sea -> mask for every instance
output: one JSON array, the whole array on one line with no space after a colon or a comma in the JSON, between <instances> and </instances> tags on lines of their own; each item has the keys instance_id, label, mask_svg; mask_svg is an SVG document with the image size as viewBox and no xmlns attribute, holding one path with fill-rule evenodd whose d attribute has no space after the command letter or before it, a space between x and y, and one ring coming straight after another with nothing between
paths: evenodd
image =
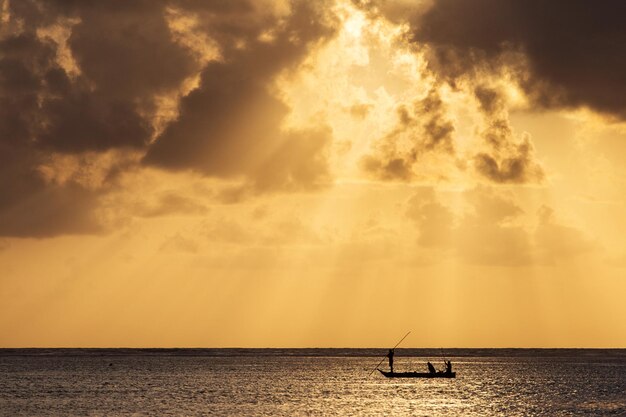
<instances>
[{"instance_id":1,"label":"sea","mask_svg":"<svg viewBox=\"0 0 626 417\"><path fill-rule=\"evenodd\" d=\"M0 349L0 416L372 416L626 416L626 349L397 349L394 364L395 371L427 371L426 364L429 360L438 368L443 368L443 359L451 360L456 379L387 379L374 369L388 369L384 349Z\"/></svg>"}]
</instances>

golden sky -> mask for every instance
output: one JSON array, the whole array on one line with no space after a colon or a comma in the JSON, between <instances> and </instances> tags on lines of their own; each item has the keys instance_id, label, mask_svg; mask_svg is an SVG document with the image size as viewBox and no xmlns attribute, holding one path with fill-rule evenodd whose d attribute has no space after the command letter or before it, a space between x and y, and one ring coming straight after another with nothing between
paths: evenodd
<instances>
[{"instance_id":1,"label":"golden sky","mask_svg":"<svg viewBox=\"0 0 626 417\"><path fill-rule=\"evenodd\" d=\"M0 0L0 347L387 347L411 329L405 347L626 347L626 168L623 157L626 153L626 35L623 2L488 0L255 0L205 1L181 0L110 1Z\"/></svg>"}]
</instances>

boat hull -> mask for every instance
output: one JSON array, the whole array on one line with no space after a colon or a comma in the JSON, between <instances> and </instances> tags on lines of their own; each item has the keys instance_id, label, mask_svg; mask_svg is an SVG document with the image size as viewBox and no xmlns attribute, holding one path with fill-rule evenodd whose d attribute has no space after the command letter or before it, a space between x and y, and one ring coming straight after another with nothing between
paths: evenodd
<instances>
[{"instance_id":1,"label":"boat hull","mask_svg":"<svg viewBox=\"0 0 626 417\"><path fill-rule=\"evenodd\" d=\"M409 372L388 372L378 369L381 374L388 378L456 378L456 372L443 372L431 373Z\"/></svg>"}]
</instances>

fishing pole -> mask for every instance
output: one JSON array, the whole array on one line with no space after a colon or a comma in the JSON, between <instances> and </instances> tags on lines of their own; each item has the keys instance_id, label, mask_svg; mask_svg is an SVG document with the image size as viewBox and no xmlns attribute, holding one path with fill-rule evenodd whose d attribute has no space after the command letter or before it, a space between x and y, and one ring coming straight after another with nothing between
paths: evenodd
<instances>
[{"instance_id":1,"label":"fishing pole","mask_svg":"<svg viewBox=\"0 0 626 417\"><path fill-rule=\"evenodd\" d=\"M444 361L444 365L446 366L446 369L448 369L447 366L447 360L446 356L442 347L440 349L442 357Z\"/></svg>"},{"instance_id":2,"label":"fishing pole","mask_svg":"<svg viewBox=\"0 0 626 417\"><path fill-rule=\"evenodd\" d=\"M385 357L384 356L381 360L373 370L372 370L368 376L372 376L371 375L375 370L377 370L381 363L384 361ZM411 332L409 331L391 350L394 350Z\"/></svg>"}]
</instances>

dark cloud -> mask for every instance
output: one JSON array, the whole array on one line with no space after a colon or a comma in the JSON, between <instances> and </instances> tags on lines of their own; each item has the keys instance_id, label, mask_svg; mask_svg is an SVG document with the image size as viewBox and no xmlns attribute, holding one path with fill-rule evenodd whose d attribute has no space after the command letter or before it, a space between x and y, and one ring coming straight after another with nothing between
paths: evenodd
<instances>
[{"instance_id":1,"label":"dark cloud","mask_svg":"<svg viewBox=\"0 0 626 417\"><path fill-rule=\"evenodd\" d=\"M408 181L414 177L413 166L418 163L420 156L428 152L439 152L450 155L454 154L453 138L454 128L452 122L447 119L445 106L436 89L432 89L424 98L415 101L411 109L404 106L398 107L398 122L395 128L376 143L374 151L370 154L365 156L361 162L362 168L373 177L384 180L399 180Z\"/></svg>"},{"instance_id":2,"label":"dark cloud","mask_svg":"<svg viewBox=\"0 0 626 417\"><path fill-rule=\"evenodd\" d=\"M80 1L73 15L81 21L73 27L69 41L69 46L84 76L97 86L98 91L109 97L123 99L148 100L154 95L177 88L182 80L199 68L189 51L173 41L166 19L163 2L148 0L129 2L118 1L108 2L93 1L84 3Z\"/></svg>"},{"instance_id":3,"label":"dark cloud","mask_svg":"<svg viewBox=\"0 0 626 417\"><path fill-rule=\"evenodd\" d=\"M531 158L532 152L532 147L529 141L527 140L513 149L514 154L498 160L493 156L487 153L479 153L474 158L474 165L478 173L490 180L497 183L524 183L528 181L533 181L537 178L542 178L543 174L539 171L533 171L531 167L535 164L533 158Z\"/></svg>"},{"instance_id":4,"label":"dark cloud","mask_svg":"<svg viewBox=\"0 0 626 417\"><path fill-rule=\"evenodd\" d=\"M0 234L6 236L29 237L48 237L60 234L90 234L102 232L103 224L97 213L97 197L93 192L78 186L59 186L41 185L28 189L28 194L20 198L15 198L7 205L3 207L0 213Z\"/></svg>"},{"instance_id":5,"label":"dark cloud","mask_svg":"<svg viewBox=\"0 0 626 417\"><path fill-rule=\"evenodd\" d=\"M363 170L375 178L388 181L389 180L397 180L408 181L414 176L411 167L411 163L402 157L393 157L382 159L373 155L366 155L361 162L361 166Z\"/></svg>"},{"instance_id":6,"label":"dark cloud","mask_svg":"<svg viewBox=\"0 0 626 417\"><path fill-rule=\"evenodd\" d=\"M4 36L0 44L0 73L2 108L13 108L21 114L20 118L3 119L0 129L12 129L12 140L17 141L31 140L38 149L73 153L124 147L140 148L146 145L152 134L151 122L143 115L156 96L178 87L197 67L191 53L173 41L165 18L163 2L41 2L25 0L18 2L10 2L10 19L22 22L19 28ZM38 30L60 25L71 32L66 44L78 67L79 75L75 76L66 73L58 58L58 46L51 39L41 36ZM20 122L28 126L28 131L20 126Z\"/></svg>"},{"instance_id":7,"label":"dark cloud","mask_svg":"<svg viewBox=\"0 0 626 417\"><path fill-rule=\"evenodd\" d=\"M281 132L281 143L275 145L274 149L266 150L266 156L249 169L250 180L245 184L224 188L219 193L216 198L226 204L240 203L251 196L273 191L309 191L324 188L330 184L331 178L326 151L331 140L332 133L330 129L326 127L321 128L286 132Z\"/></svg>"},{"instance_id":8,"label":"dark cloud","mask_svg":"<svg viewBox=\"0 0 626 417\"><path fill-rule=\"evenodd\" d=\"M352 3L357 7L366 12L372 19L382 15L393 22L397 23L406 21L407 20L412 21L418 18L424 11L424 5L419 3L424 3L414 0L352 0Z\"/></svg>"},{"instance_id":9,"label":"dark cloud","mask_svg":"<svg viewBox=\"0 0 626 417\"><path fill-rule=\"evenodd\" d=\"M75 181L51 182L44 178L39 167L54 154L75 154L80 160L82 153L119 148L144 148L152 133L151 122L143 115L145 106L156 94L179 83L189 74L192 60L188 53L169 40L169 32L163 16L162 4L153 2L45 2L25 0L9 2L0 36L0 162L2 173L0 189L0 235L21 236L48 236L65 233L93 233L101 230L101 220L96 216L100 194L109 190L108 185L98 192ZM66 45L79 68L68 69L69 61L61 62L62 39L43 35L46 30L72 31ZM168 66L181 68L174 71L168 70Z\"/></svg>"},{"instance_id":10,"label":"dark cloud","mask_svg":"<svg viewBox=\"0 0 626 417\"><path fill-rule=\"evenodd\" d=\"M329 184L330 178L326 150L331 141L332 133L329 128L319 128L300 131L294 131L283 134L284 141L253 171L253 184L257 190L263 191L270 190L304 190L321 188Z\"/></svg>"},{"instance_id":11,"label":"dark cloud","mask_svg":"<svg viewBox=\"0 0 626 417\"><path fill-rule=\"evenodd\" d=\"M493 70L505 65L511 68L517 67L519 81L536 105L549 107L558 106L570 107L585 106L626 119L626 102L622 99L626 93L626 30L622 20L626 10L626 3L620 0L606 0L598 3L585 0L474 0L435 0L427 11L414 14L411 19L413 41L431 45L431 67L440 75L450 80L482 70ZM523 56L523 63L515 53Z\"/></svg>"},{"instance_id":12,"label":"dark cloud","mask_svg":"<svg viewBox=\"0 0 626 417\"><path fill-rule=\"evenodd\" d=\"M113 150L131 150L146 154L145 164L173 170L194 170L210 176L244 178L260 190L290 189L316 187L328 179L324 148L328 143L330 131L285 132L280 127L289 109L270 89L277 76L297 67L313 46L332 33L332 24L326 20L324 3L290 2L291 10L274 10L272 5L248 0L219 1L159 0L120 1L20 0L7 2L0 33L0 169L0 235L49 235L101 230L95 215L100 197L111 189L120 167L115 165L100 190L89 189L77 181L51 182L42 176L39 167L53 155L73 155L80 160L83 154ZM192 29L217 45L221 60L209 63L173 34L168 20L173 9L198 20ZM179 118L160 134L155 127L159 97L178 94L186 80L198 74L201 79L200 86L181 101Z\"/></svg>"},{"instance_id":13,"label":"dark cloud","mask_svg":"<svg viewBox=\"0 0 626 417\"><path fill-rule=\"evenodd\" d=\"M19 146L34 136L39 113L39 93L45 86L43 77L48 70L56 68L52 62L55 55L54 48L38 41L33 33L17 35L0 40L0 140L4 145Z\"/></svg>"},{"instance_id":14,"label":"dark cloud","mask_svg":"<svg viewBox=\"0 0 626 417\"><path fill-rule=\"evenodd\" d=\"M322 17L323 7L321 3L298 2L293 2L290 16L286 21L275 16L256 21L247 19L245 13L229 20L228 16L215 27L208 28L210 35L221 41L223 60L209 63L202 72L200 86L181 101L179 118L169 126L149 149L145 159L145 163L169 169L192 169L205 174L223 177L247 176L260 183L268 182L268 176L256 179L257 167L272 159L275 164L283 163L293 168L302 162L301 143L305 141L304 147L314 160L320 156L308 142L320 138L319 146L326 143L326 135L309 134L292 134L281 129L282 122L289 110L285 103L270 91L271 84L278 75L296 67L313 45L332 33ZM301 178L307 183L315 172L296 172L292 169L276 167L272 172L282 172L296 181ZM282 151L282 161L274 159L275 153L288 148L295 149L294 158ZM277 182L283 182L286 178L276 178ZM323 169L319 175L327 173Z\"/></svg>"},{"instance_id":15,"label":"dark cloud","mask_svg":"<svg viewBox=\"0 0 626 417\"><path fill-rule=\"evenodd\" d=\"M544 179L543 169L535 157L530 134L515 135L510 124L506 101L498 87L485 84L491 75L512 75L528 91L532 98L548 105L542 97L551 97L556 106L563 88L527 70L523 37L512 37L516 30L512 27L519 24L518 19L524 19L522 11L526 3L510 0L499 1L483 0L476 2L441 0L430 2L354 1L373 16L384 16L397 23L409 23L411 28L407 41L424 45L430 72L441 82L457 88L460 80L472 90L483 119L482 126L477 130L484 142L469 158L478 174L489 181L499 183L539 183ZM446 150L452 155L454 126L446 117L442 102L435 90L417 104L414 117L407 109L400 109L400 127L381 140L375 154L366 156L363 162L364 169L379 178L409 180L413 175L413 167L422 151ZM398 151L403 126L412 127L414 119L419 121L425 135L419 146L412 146L409 151ZM560 105L570 105L562 101Z\"/></svg>"},{"instance_id":16,"label":"dark cloud","mask_svg":"<svg viewBox=\"0 0 626 417\"><path fill-rule=\"evenodd\" d=\"M474 90L474 94L480 105L481 110L486 114L493 114L501 110L502 106L502 101L500 96L496 90L492 89L482 86L477 86Z\"/></svg>"},{"instance_id":17,"label":"dark cloud","mask_svg":"<svg viewBox=\"0 0 626 417\"><path fill-rule=\"evenodd\" d=\"M429 93L425 98L415 103L415 113L423 118L422 124L424 133L422 144L425 150L430 150L439 148L451 153L453 152L452 135L454 131L454 127L450 121L445 118L445 107L437 91L433 89ZM407 123L411 123L410 118Z\"/></svg>"},{"instance_id":18,"label":"dark cloud","mask_svg":"<svg viewBox=\"0 0 626 417\"><path fill-rule=\"evenodd\" d=\"M543 169L534 157L534 148L528 134L523 134L520 139L515 136L510 125L508 113L504 102L499 91L495 89L479 85L474 90L474 95L478 102L484 121L485 127L482 133L482 137L488 150L477 153L473 159L475 169L482 176L496 183L517 183L540 182L544 179Z\"/></svg>"},{"instance_id":19,"label":"dark cloud","mask_svg":"<svg viewBox=\"0 0 626 417\"><path fill-rule=\"evenodd\" d=\"M280 122L289 109L284 103L270 94L265 83L267 79L256 79L249 62L238 67L215 62L209 64L203 73L201 87L182 100L179 119L171 124L148 151L145 159L145 163L173 170L194 169L206 174L225 177L236 176L248 171L254 163L266 155L269 148L281 140Z\"/></svg>"}]
</instances>

